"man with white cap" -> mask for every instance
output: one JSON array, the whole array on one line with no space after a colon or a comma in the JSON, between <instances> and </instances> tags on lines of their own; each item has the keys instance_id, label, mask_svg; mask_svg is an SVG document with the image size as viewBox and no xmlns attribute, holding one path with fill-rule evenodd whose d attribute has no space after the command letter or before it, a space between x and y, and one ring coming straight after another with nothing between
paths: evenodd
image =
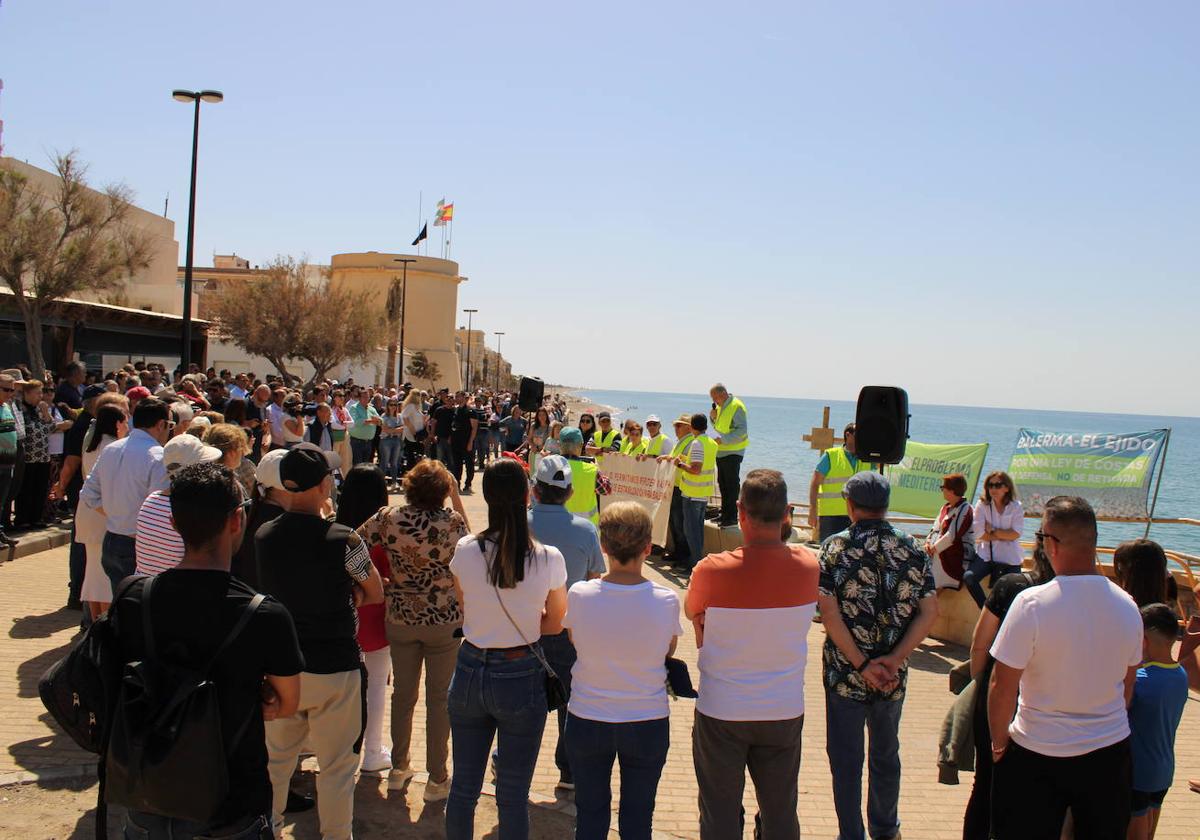
<instances>
[{"instance_id":1,"label":"man with white cap","mask_svg":"<svg viewBox=\"0 0 1200 840\"><path fill-rule=\"evenodd\" d=\"M321 836L327 840L348 840L352 836L354 779L359 763L357 747L363 726L362 683L357 635L356 605L383 602L382 582L369 557L365 543L348 527L323 519L321 512L333 488L333 472L341 467L340 456L305 442L293 446L279 461L279 482L289 495L286 511L261 527L255 537L260 590L284 603L293 617L306 667L301 674L299 708L295 715L267 722L268 769L273 789L273 820L277 834L281 830L291 777L306 739L314 747L321 770L316 785Z\"/></svg>"},{"instance_id":2,"label":"man with white cap","mask_svg":"<svg viewBox=\"0 0 1200 840\"><path fill-rule=\"evenodd\" d=\"M566 562L568 589L575 583L600 577L607 571L596 528L587 518L568 511L565 505L573 493L573 474L570 460L560 455L548 455L538 461L533 489L534 503L529 514L530 530L541 544L558 548ZM559 634L541 636L540 641L544 654L569 694L571 682L571 669L575 663L576 653L567 631L563 630ZM566 720L566 706L558 710L559 741L555 753L555 761L560 773L559 788L569 790L574 789L573 778L567 760L563 731Z\"/></svg>"},{"instance_id":3,"label":"man with white cap","mask_svg":"<svg viewBox=\"0 0 1200 840\"><path fill-rule=\"evenodd\" d=\"M279 464L287 450L279 449L263 454L256 468L255 475L256 483L255 498L248 515L245 536L231 563L231 573L253 588L258 589L257 555L255 547L255 536L261 527L284 512L287 508L289 494L284 489L279 476Z\"/></svg>"},{"instance_id":4,"label":"man with white cap","mask_svg":"<svg viewBox=\"0 0 1200 840\"><path fill-rule=\"evenodd\" d=\"M185 555L185 544L172 523L170 487L150 493L143 502L137 515L135 538L135 573L153 576L177 566ZM168 479L187 465L221 460L221 449L203 444L198 437L184 434L171 438L163 447L163 462Z\"/></svg>"},{"instance_id":5,"label":"man with white cap","mask_svg":"<svg viewBox=\"0 0 1200 840\"><path fill-rule=\"evenodd\" d=\"M661 420L657 414L650 414L645 421L646 435L645 433L646 450L644 454L649 457L656 458L671 452L675 442L662 432Z\"/></svg>"}]
</instances>

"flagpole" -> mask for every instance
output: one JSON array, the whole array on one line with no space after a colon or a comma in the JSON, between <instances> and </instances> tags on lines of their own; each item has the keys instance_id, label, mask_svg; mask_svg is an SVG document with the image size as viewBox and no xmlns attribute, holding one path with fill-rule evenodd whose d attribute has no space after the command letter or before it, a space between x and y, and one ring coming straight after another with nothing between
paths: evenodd
<instances>
[{"instance_id":1,"label":"flagpole","mask_svg":"<svg viewBox=\"0 0 1200 840\"><path fill-rule=\"evenodd\" d=\"M423 191L419 191L418 229L420 231L422 222L423 210ZM416 244L416 254L420 256L420 240Z\"/></svg>"},{"instance_id":2,"label":"flagpole","mask_svg":"<svg viewBox=\"0 0 1200 840\"><path fill-rule=\"evenodd\" d=\"M449 233L447 243L447 249L446 258L449 259L450 253L450 249L452 248L453 230L453 214L450 219L449 228Z\"/></svg>"}]
</instances>

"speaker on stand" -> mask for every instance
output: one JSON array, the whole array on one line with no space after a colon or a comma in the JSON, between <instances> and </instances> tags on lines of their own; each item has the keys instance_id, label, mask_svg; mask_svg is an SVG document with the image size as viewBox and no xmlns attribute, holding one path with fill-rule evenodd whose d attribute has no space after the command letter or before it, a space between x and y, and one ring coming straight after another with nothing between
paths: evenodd
<instances>
[{"instance_id":1,"label":"speaker on stand","mask_svg":"<svg viewBox=\"0 0 1200 840\"><path fill-rule=\"evenodd\" d=\"M518 405L523 411L530 412L535 411L542 406L544 397L544 381L534 377L522 377L520 382L518 400Z\"/></svg>"},{"instance_id":2,"label":"speaker on stand","mask_svg":"<svg viewBox=\"0 0 1200 840\"><path fill-rule=\"evenodd\" d=\"M858 459L882 465L899 463L903 459L909 432L908 396L905 390L891 386L864 386L859 393L856 410L855 452Z\"/></svg>"}]
</instances>

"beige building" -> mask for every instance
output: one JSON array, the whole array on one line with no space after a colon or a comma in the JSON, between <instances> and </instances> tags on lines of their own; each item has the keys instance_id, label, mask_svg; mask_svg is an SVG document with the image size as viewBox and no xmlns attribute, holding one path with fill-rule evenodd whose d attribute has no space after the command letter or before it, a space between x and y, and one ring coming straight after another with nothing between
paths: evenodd
<instances>
[{"instance_id":1,"label":"beige building","mask_svg":"<svg viewBox=\"0 0 1200 840\"><path fill-rule=\"evenodd\" d=\"M333 255L330 267L332 282L357 291L367 291L373 304L384 312L392 282L405 276L402 264L395 261L401 258L415 260L407 266L407 287L403 296L407 313L403 319L404 371L401 381L409 380L425 388L432 383L409 375L407 371L414 354L423 353L429 361L437 365L439 374L433 384L436 388L447 387L453 390L461 387L463 370L455 344L455 326L458 307L458 286L468 278L460 276L458 262L430 257L371 251ZM387 379L381 363L376 365L380 374L367 378L381 383ZM385 348L382 352L384 363L387 353Z\"/></svg>"},{"instance_id":2,"label":"beige building","mask_svg":"<svg viewBox=\"0 0 1200 840\"><path fill-rule=\"evenodd\" d=\"M310 265L310 281L316 284L327 271L333 284L368 294L371 304L383 315L393 283L400 283L405 274L397 258L413 259L407 270L407 288L402 297L407 310L403 331L404 353L401 381L409 381L428 389L431 381L406 373L415 354L422 353L439 368L433 387L460 388L465 369L455 333L458 285L464 281L456 261L372 251L334 255L329 266ZM262 277L262 272L245 259L234 254L216 256L212 267L194 267L194 282L201 291L198 315L206 316L205 292L217 285ZM251 371L261 376L274 370L265 359L251 357L230 343L212 339L209 344L208 364L218 370ZM388 351L386 344L361 363L345 364L330 372L331 377L343 381L352 377L357 383L386 383ZM292 360L288 370L306 379L312 374L311 366L299 360ZM471 364L478 372L484 332L478 330ZM494 380L494 357L489 363L488 381ZM510 372L512 366L500 359L499 363ZM394 339L399 347L400 329Z\"/></svg>"},{"instance_id":3,"label":"beige building","mask_svg":"<svg viewBox=\"0 0 1200 840\"><path fill-rule=\"evenodd\" d=\"M133 205L129 215L129 224L148 238L150 245L150 261L148 266L135 274L123 289L102 293L82 292L75 296L82 300L98 301L140 310L180 315L183 309L183 294L181 282L177 282L176 271L179 254L179 245L175 238L175 225L173 220ZM24 176L34 188L47 195L54 195L59 189L58 173L44 170L12 158L1 158L3 166Z\"/></svg>"}]
</instances>

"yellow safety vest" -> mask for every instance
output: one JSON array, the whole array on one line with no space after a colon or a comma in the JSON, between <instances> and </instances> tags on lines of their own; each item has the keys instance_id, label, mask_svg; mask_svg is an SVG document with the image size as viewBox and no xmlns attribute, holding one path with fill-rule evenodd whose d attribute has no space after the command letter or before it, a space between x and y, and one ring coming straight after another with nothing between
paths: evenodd
<instances>
[{"instance_id":1,"label":"yellow safety vest","mask_svg":"<svg viewBox=\"0 0 1200 840\"><path fill-rule=\"evenodd\" d=\"M707 499L712 495L716 470L716 460L718 449L717 443L707 435L693 436L693 441L698 440L703 444L703 458L701 472L697 475L680 469L680 491L686 499ZM682 456L687 461L687 454Z\"/></svg>"},{"instance_id":2,"label":"yellow safety vest","mask_svg":"<svg viewBox=\"0 0 1200 840\"><path fill-rule=\"evenodd\" d=\"M635 456L647 453L647 443L643 438L635 447L628 438L622 442L619 452L626 455Z\"/></svg>"},{"instance_id":3,"label":"yellow safety vest","mask_svg":"<svg viewBox=\"0 0 1200 840\"><path fill-rule=\"evenodd\" d=\"M715 431L722 436L728 434L731 428L734 416L739 408L748 416L745 405L740 399L731 396L720 409L714 424ZM743 450L748 446L748 436L741 441L732 444L718 443L718 451L722 453Z\"/></svg>"},{"instance_id":4,"label":"yellow safety vest","mask_svg":"<svg viewBox=\"0 0 1200 840\"><path fill-rule=\"evenodd\" d=\"M846 501L842 496L842 489L849 478L859 472L869 471L873 468L870 463L860 460L855 463L851 463L851 457L842 446L829 448L825 454L829 456L830 464L829 472L823 478L818 491L817 511L819 516L848 516Z\"/></svg>"},{"instance_id":5,"label":"yellow safety vest","mask_svg":"<svg viewBox=\"0 0 1200 840\"><path fill-rule=\"evenodd\" d=\"M678 458L683 457L694 438L694 435L689 434L684 437L676 444L671 453L671 458ZM677 469L674 483L676 488L681 488L681 483L682 471Z\"/></svg>"},{"instance_id":6,"label":"yellow safety vest","mask_svg":"<svg viewBox=\"0 0 1200 840\"><path fill-rule=\"evenodd\" d=\"M588 519L594 524L599 525L599 516L598 497L596 491L596 482L599 468L593 463L572 458L568 458L571 469L573 492L564 505L567 510Z\"/></svg>"},{"instance_id":7,"label":"yellow safety vest","mask_svg":"<svg viewBox=\"0 0 1200 840\"><path fill-rule=\"evenodd\" d=\"M597 428L593 436L592 445L604 451L609 451L618 433L616 429L612 429L606 434Z\"/></svg>"},{"instance_id":8,"label":"yellow safety vest","mask_svg":"<svg viewBox=\"0 0 1200 840\"><path fill-rule=\"evenodd\" d=\"M665 434L661 433L646 441L646 447L645 454L652 456L657 457L663 454L662 449L666 438Z\"/></svg>"}]
</instances>

